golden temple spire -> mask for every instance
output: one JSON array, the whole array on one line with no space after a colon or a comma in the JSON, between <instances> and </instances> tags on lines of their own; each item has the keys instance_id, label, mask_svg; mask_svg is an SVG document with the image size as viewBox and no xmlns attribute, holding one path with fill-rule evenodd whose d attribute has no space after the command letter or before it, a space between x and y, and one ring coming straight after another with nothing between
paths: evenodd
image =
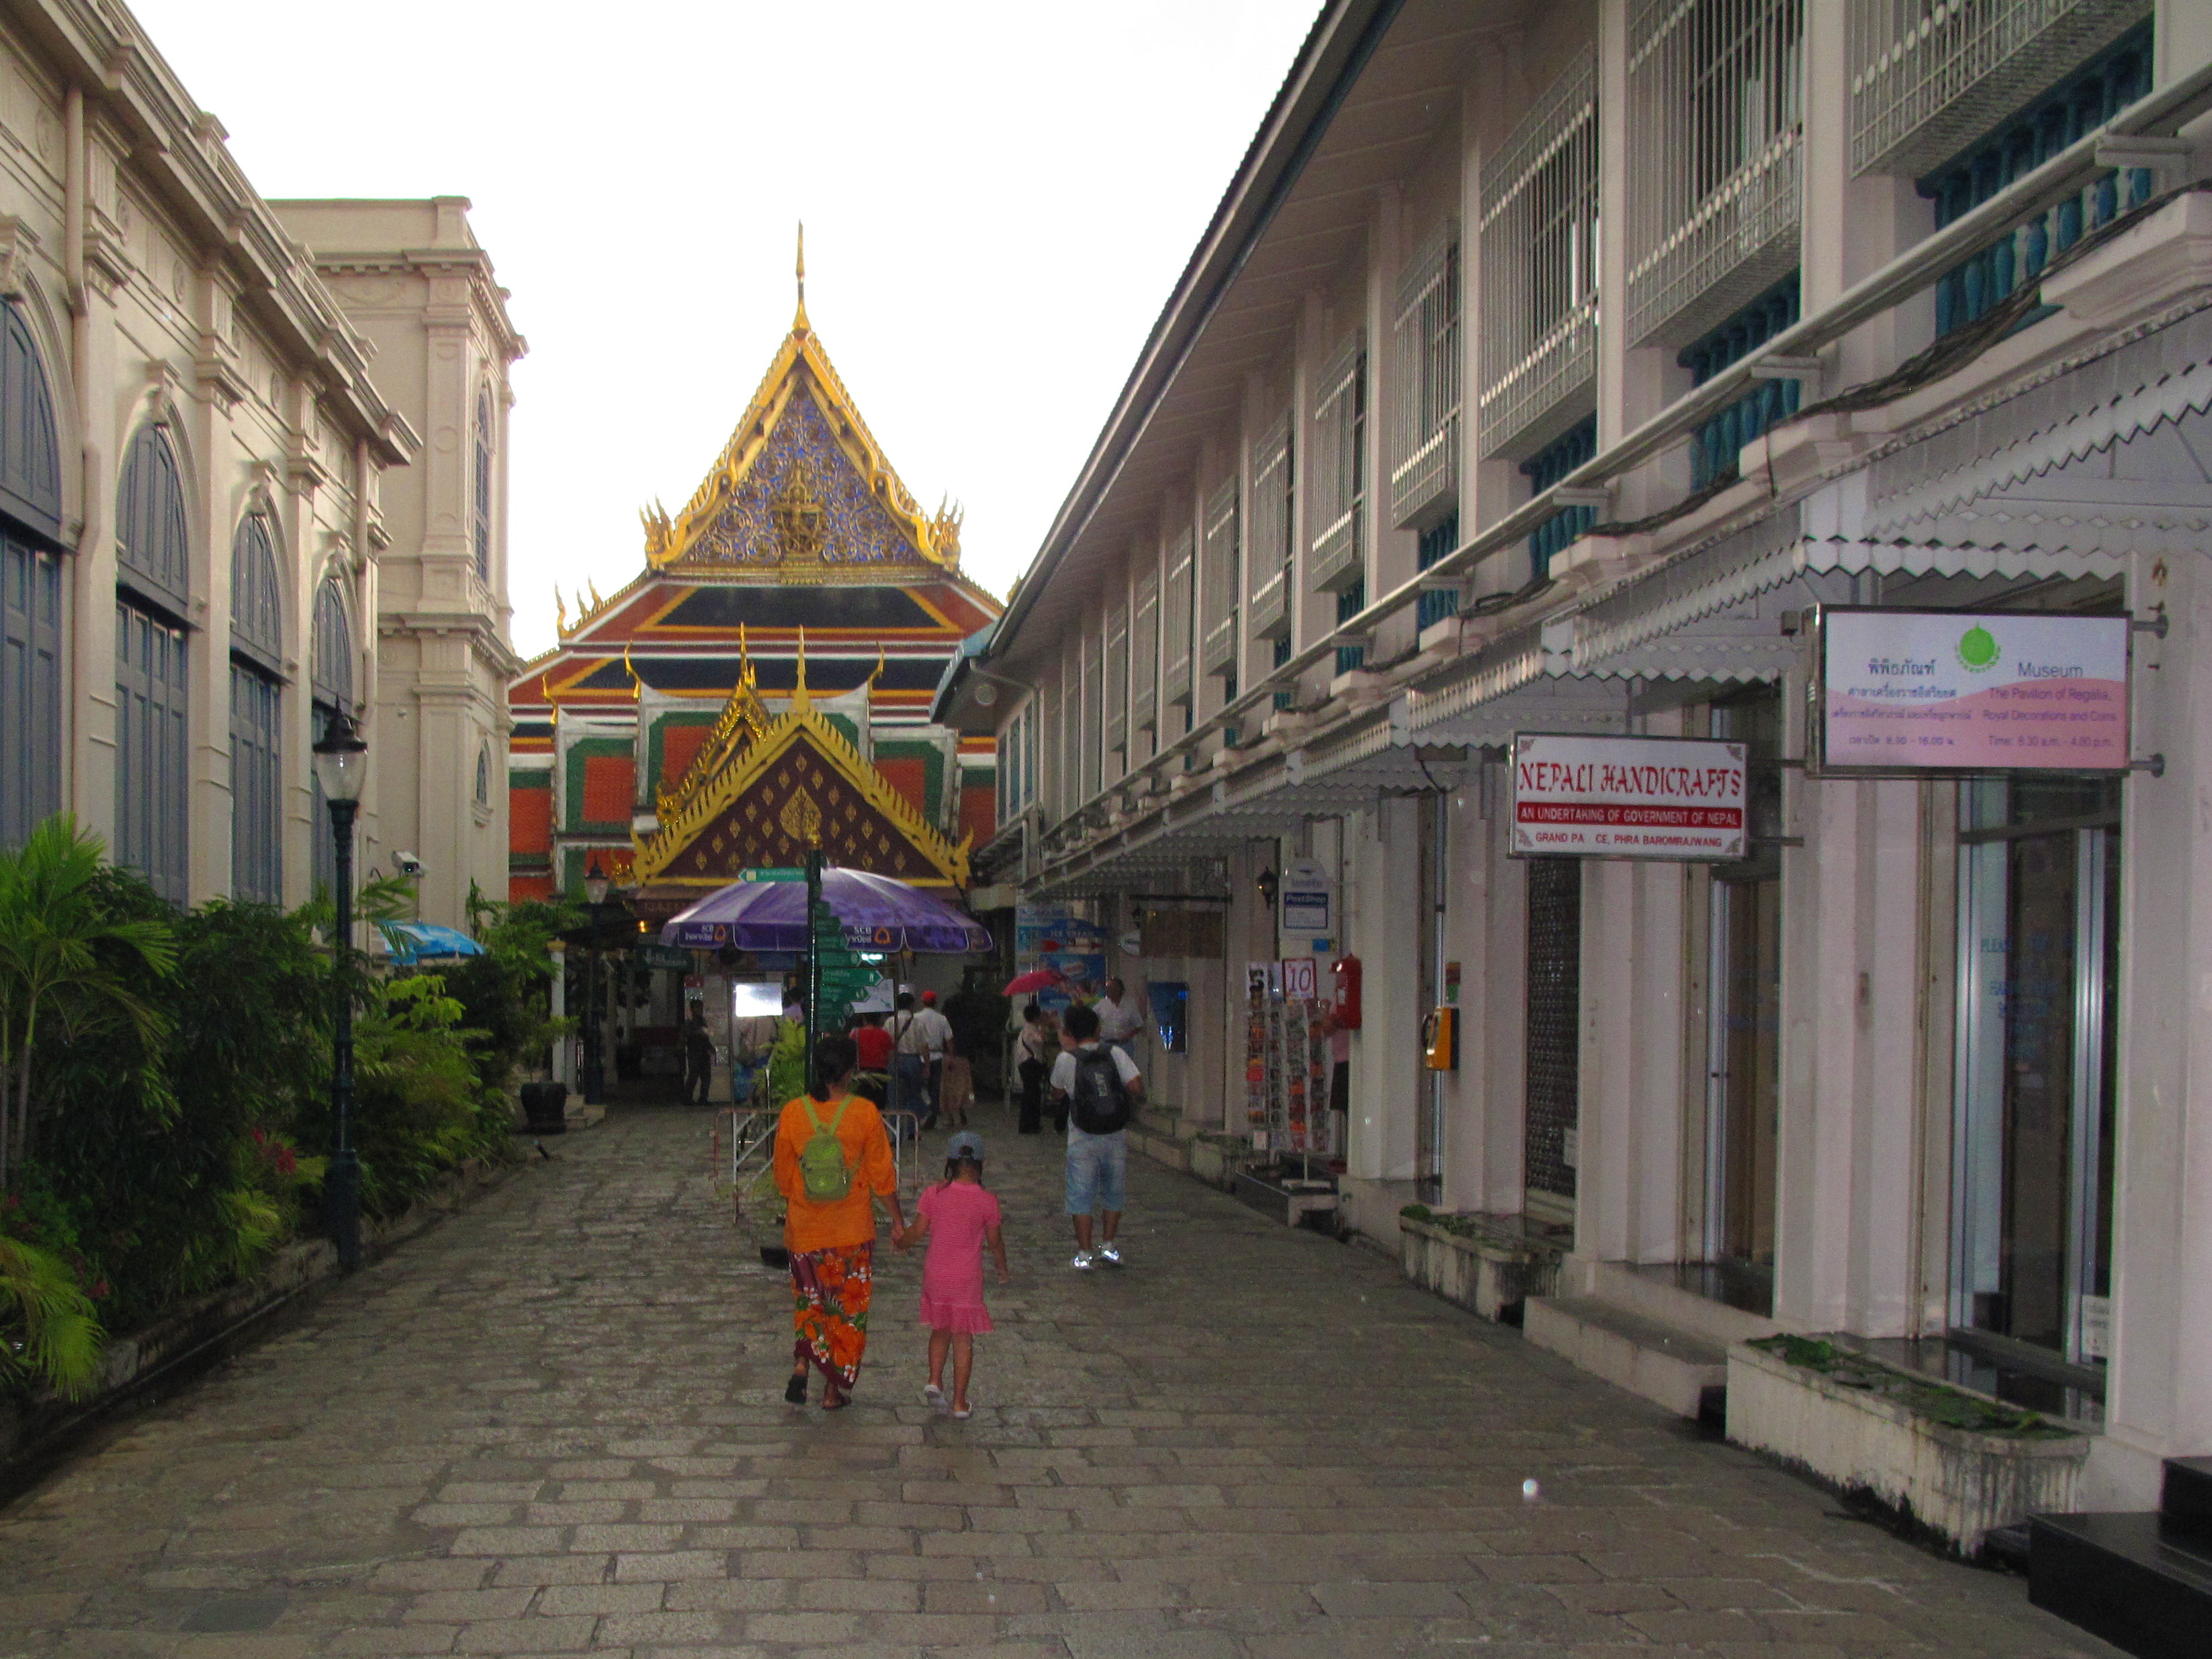
<instances>
[{"instance_id":1,"label":"golden temple spire","mask_svg":"<svg viewBox=\"0 0 2212 1659\"><path fill-rule=\"evenodd\" d=\"M804 225L802 221L798 224L796 266L797 302L793 327L793 332L807 332L810 326L805 304Z\"/></svg>"},{"instance_id":2,"label":"golden temple spire","mask_svg":"<svg viewBox=\"0 0 2212 1659\"><path fill-rule=\"evenodd\" d=\"M746 626L742 619L739 625L739 643L740 660L739 685L753 684L756 672L750 658Z\"/></svg>"}]
</instances>

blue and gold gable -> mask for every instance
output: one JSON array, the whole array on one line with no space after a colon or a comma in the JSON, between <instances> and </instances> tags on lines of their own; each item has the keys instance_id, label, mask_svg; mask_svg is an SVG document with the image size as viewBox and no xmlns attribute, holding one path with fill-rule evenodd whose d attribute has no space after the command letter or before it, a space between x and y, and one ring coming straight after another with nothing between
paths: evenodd
<instances>
[{"instance_id":1,"label":"blue and gold gable","mask_svg":"<svg viewBox=\"0 0 2212 1659\"><path fill-rule=\"evenodd\" d=\"M657 504L644 513L647 562L652 570L780 583L878 581L899 570L957 573L961 514L949 505L926 514L890 467L811 327L805 308L803 248L799 304L793 325L727 444L691 501L672 519Z\"/></svg>"}]
</instances>

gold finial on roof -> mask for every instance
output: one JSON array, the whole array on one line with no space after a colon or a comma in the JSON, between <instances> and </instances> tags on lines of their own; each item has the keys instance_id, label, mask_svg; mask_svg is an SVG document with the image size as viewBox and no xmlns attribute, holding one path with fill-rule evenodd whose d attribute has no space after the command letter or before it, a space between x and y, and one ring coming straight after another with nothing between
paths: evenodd
<instances>
[{"instance_id":1,"label":"gold finial on roof","mask_svg":"<svg viewBox=\"0 0 2212 1659\"><path fill-rule=\"evenodd\" d=\"M793 712L805 712L811 708L811 694L807 684L805 630L803 625L799 629L795 683L791 705Z\"/></svg>"},{"instance_id":2,"label":"gold finial on roof","mask_svg":"<svg viewBox=\"0 0 2212 1659\"><path fill-rule=\"evenodd\" d=\"M739 685L748 685L755 683L756 671L750 657L746 623L740 620L739 634L740 669L738 681Z\"/></svg>"},{"instance_id":3,"label":"gold finial on roof","mask_svg":"<svg viewBox=\"0 0 2212 1659\"><path fill-rule=\"evenodd\" d=\"M566 600L557 584L553 587L556 605L556 630L564 635L568 630Z\"/></svg>"},{"instance_id":4,"label":"gold finial on roof","mask_svg":"<svg viewBox=\"0 0 2212 1659\"><path fill-rule=\"evenodd\" d=\"M801 220L798 226L795 274L797 284L797 302L793 331L806 331L810 325L805 305L804 224Z\"/></svg>"},{"instance_id":5,"label":"gold finial on roof","mask_svg":"<svg viewBox=\"0 0 2212 1659\"><path fill-rule=\"evenodd\" d=\"M623 659L623 662L625 672L632 682L633 700L636 702L641 702L642 684L631 664L631 647L629 641L625 641Z\"/></svg>"}]
</instances>

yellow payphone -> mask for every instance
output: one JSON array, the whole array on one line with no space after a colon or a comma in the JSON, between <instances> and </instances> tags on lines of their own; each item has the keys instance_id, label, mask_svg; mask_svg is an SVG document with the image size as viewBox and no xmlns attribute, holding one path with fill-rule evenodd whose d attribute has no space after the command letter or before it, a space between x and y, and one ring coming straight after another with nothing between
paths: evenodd
<instances>
[{"instance_id":1,"label":"yellow payphone","mask_svg":"<svg viewBox=\"0 0 2212 1659\"><path fill-rule=\"evenodd\" d=\"M1424 1018L1422 1035L1425 1068L1436 1072L1457 1071L1459 1064L1458 1010L1456 1006L1460 976L1460 963L1454 962L1446 964L1445 988L1446 1003L1432 1009Z\"/></svg>"}]
</instances>

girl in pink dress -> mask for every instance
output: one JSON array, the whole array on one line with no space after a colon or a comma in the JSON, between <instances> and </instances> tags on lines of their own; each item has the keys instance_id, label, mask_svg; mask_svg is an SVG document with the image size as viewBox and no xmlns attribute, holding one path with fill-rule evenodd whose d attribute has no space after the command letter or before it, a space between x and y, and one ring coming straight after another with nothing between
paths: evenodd
<instances>
[{"instance_id":1,"label":"girl in pink dress","mask_svg":"<svg viewBox=\"0 0 2212 1659\"><path fill-rule=\"evenodd\" d=\"M967 1395L973 1364L973 1335L994 1328L984 1300L981 1253L988 1243L1000 1285L1009 1281L1000 1203L981 1184L984 1150L980 1135L963 1130L947 1142L945 1180L920 1194L915 1221L893 1241L902 1249L927 1239L921 1301L921 1317L931 1328L928 1381L922 1396L933 1407L947 1404L942 1380L948 1353L954 1365L951 1415L963 1421L972 1415Z\"/></svg>"}]
</instances>

